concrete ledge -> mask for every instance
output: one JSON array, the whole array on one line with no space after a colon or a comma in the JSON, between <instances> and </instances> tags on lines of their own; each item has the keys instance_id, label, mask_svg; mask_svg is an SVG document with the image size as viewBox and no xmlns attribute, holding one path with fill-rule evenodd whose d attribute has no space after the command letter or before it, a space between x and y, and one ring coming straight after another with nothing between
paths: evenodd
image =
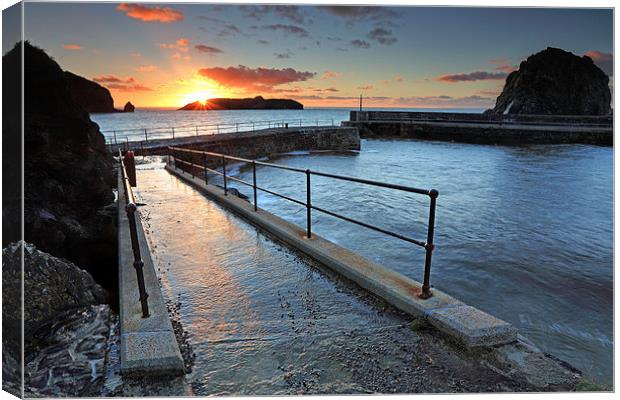
<instances>
[{"instance_id":1,"label":"concrete ledge","mask_svg":"<svg viewBox=\"0 0 620 400\"><path fill-rule=\"evenodd\" d=\"M509 324L473 307L469 306L438 290L433 289L433 296L424 301L418 297L422 289L422 284L394 271L358 255L314 234L311 239L306 238L306 231L262 209L255 211L250 203L233 195L225 196L221 188L211 185L206 185L201 178L194 178L189 174L168 165L167 170L258 227L270 233L283 242L300 251L380 297L401 310L415 317L424 317L436 328L468 346L493 346L513 342L517 340L517 330Z\"/></svg>"},{"instance_id":2,"label":"concrete ledge","mask_svg":"<svg viewBox=\"0 0 620 400\"><path fill-rule=\"evenodd\" d=\"M121 368L121 373L125 374L146 375L179 375L184 373L184 364L163 298L151 256L150 250L137 212L137 223L138 239L144 264L143 270L150 314L149 318L142 318L136 274L133 264L134 259L131 244L128 220L125 211L124 191L119 171L118 185L119 207L118 219L119 227L119 291L121 344L120 348Z\"/></svg>"}]
</instances>

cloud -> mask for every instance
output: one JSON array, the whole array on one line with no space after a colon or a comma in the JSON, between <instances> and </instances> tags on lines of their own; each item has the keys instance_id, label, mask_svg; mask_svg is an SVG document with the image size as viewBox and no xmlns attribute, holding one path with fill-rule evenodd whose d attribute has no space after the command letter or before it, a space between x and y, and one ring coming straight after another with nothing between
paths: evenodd
<instances>
[{"instance_id":1,"label":"cloud","mask_svg":"<svg viewBox=\"0 0 620 400\"><path fill-rule=\"evenodd\" d=\"M375 89L373 85L366 85L362 86L356 88L359 90L373 90Z\"/></svg>"},{"instance_id":2,"label":"cloud","mask_svg":"<svg viewBox=\"0 0 620 400\"><path fill-rule=\"evenodd\" d=\"M100 75L102 76L93 77L93 81L100 83L134 83L135 81L134 77L121 78L115 75Z\"/></svg>"},{"instance_id":3,"label":"cloud","mask_svg":"<svg viewBox=\"0 0 620 400\"><path fill-rule=\"evenodd\" d=\"M355 47L359 48L363 48L366 49L370 48L370 43L364 40L355 39L355 40L350 41L350 44Z\"/></svg>"},{"instance_id":4,"label":"cloud","mask_svg":"<svg viewBox=\"0 0 620 400\"><path fill-rule=\"evenodd\" d=\"M132 4L122 3L117 6L116 10L125 13L125 16L145 22L151 22L170 23L180 21L184 19L183 13L168 7L151 6L151 7L139 4Z\"/></svg>"},{"instance_id":5,"label":"cloud","mask_svg":"<svg viewBox=\"0 0 620 400\"><path fill-rule=\"evenodd\" d=\"M512 72L517 69L517 67L513 65L511 65L509 61L507 59L503 58L495 58L497 59L493 59L489 60L490 63L496 65L496 70L502 71L508 73Z\"/></svg>"},{"instance_id":6,"label":"cloud","mask_svg":"<svg viewBox=\"0 0 620 400\"><path fill-rule=\"evenodd\" d=\"M266 45L271 43L270 42L266 40L260 39L256 42L260 43L258 44L262 44Z\"/></svg>"},{"instance_id":7,"label":"cloud","mask_svg":"<svg viewBox=\"0 0 620 400\"><path fill-rule=\"evenodd\" d=\"M290 59L293 54L289 49L286 49L286 51L282 53L274 53L274 56L279 59Z\"/></svg>"},{"instance_id":8,"label":"cloud","mask_svg":"<svg viewBox=\"0 0 620 400\"><path fill-rule=\"evenodd\" d=\"M76 51L81 51L83 47L77 44L63 44L62 47L67 50Z\"/></svg>"},{"instance_id":9,"label":"cloud","mask_svg":"<svg viewBox=\"0 0 620 400\"><path fill-rule=\"evenodd\" d=\"M386 7L368 6L317 6L317 8L335 16L354 21L371 19L375 20L380 19L397 17L399 15L394 11Z\"/></svg>"},{"instance_id":10,"label":"cloud","mask_svg":"<svg viewBox=\"0 0 620 400\"><path fill-rule=\"evenodd\" d=\"M178 60L182 59L185 60L191 60L191 57L188 55L184 55L186 56L181 55L181 53L174 53L172 56L173 59Z\"/></svg>"},{"instance_id":11,"label":"cloud","mask_svg":"<svg viewBox=\"0 0 620 400\"><path fill-rule=\"evenodd\" d=\"M384 45L390 45L396 42L398 39L393 36L392 30L378 27L370 31L367 36L368 38L377 42Z\"/></svg>"},{"instance_id":12,"label":"cloud","mask_svg":"<svg viewBox=\"0 0 620 400\"><path fill-rule=\"evenodd\" d=\"M273 24L271 25L266 25L262 27L262 29L276 31L281 31L289 34L294 35L301 37L308 37L309 33L303 28L298 26L293 25L277 24Z\"/></svg>"},{"instance_id":13,"label":"cloud","mask_svg":"<svg viewBox=\"0 0 620 400\"><path fill-rule=\"evenodd\" d=\"M332 87L328 87L330 88L317 88L313 90L316 92L331 92L333 93L341 91L337 89Z\"/></svg>"},{"instance_id":14,"label":"cloud","mask_svg":"<svg viewBox=\"0 0 620 400\"><path fill-rule=\"evenodd\" d=\"M400 83L404 82L404 77L402 75L398 75L394 77L394 81L397 83Z\"/></svg>"},{"instance_id":15,"label":"cloud","mask_svg":"<svg viewBox=\"0 0 620 400\"><path fill-rule=\"evenodd\" d=\"M176 41L177 42L171 43L161 43L158 45L162 48L171 49L175 49L182 52L188 52L188 48L190 41L186 38L181 38Z\"/></svg>"},{"instance_id":16,"label":"cloud","mask_svg":"<svg viewBox=\"0 0 620 400\"><path fill-rule=\"evenodd\" d=\"M594 50L592 50L585 53L585 55L591 58L594 62L603 72L609 76L613 76L613 53L606 53Z\"/></svg>"},{"instance_id":17,"label":"cloud","mask_svg":"<svg viewBox=\"0 0 620 400\"><path fill-rule=\"evenodd\" d=\"M143 65L136 68L135 69L136 71L141 72L152 72L158 69L157 68L155 65Z\"/></svg>"},{"instance_id":18,"label":"cloud","mask_svg":"<svg viewBox=\"0 0 620 400\"><path fill-rule=\"evenodd\" d=\"M241 31L241 29L237 26L233 24L227 24L219 31L218 35L219 37L230 36L238 35L247 36L247 34Z\"/></svg>"},{"instance_id":19,"label":"cloud","mask_svg":"<svg viewBox=\"0 0 620 400\"><path fill-rule=\"evenodd\" d=\"M240 64L239 66L223 68L221 67L203 68L198 71L199 76L213 80L223 86L240 88L248 90L263 91L272 91L274 87L281 85L295 82L306 81L314 77L317 73L298 71L292 68L285 68L281 69L260 67L256 68L249 68Z\"/></svg>"},{"instance_id":20,"label":"cloud","mask_svg":"<svg viewBox=\"0 0 620 400\"><path fill-rule=\"evenodd\" d=\"M149 87L139 84L126 85L120 84L109 84L105 86L109 89L116 90L122 92L128 92L149 91L153 91L153 89Z\"/></svg>"},{"instance_id":21,"label":"cloud","mask_svg":"<svg viewBox=\"0 0 620 400\"><path fill-rule=\"evenodd\" d=\"M334 71L328 70L326 70L321 77L321 79L330 79L334 78L339 77L343 74L342 73Z\"/></svg>"},{"instance_id":22,"label":"cloud","mask_svg":"<svg viewBox=\"0 0 620 400\"><path fill-rule=\"evenodd\" d=\"M223 53L223 50L219 49L220 48L199 44L194 46L196 50L197 50L203 53L212 54Z\"/></svg>"},{"instance_id":23,"label":"cloud","mask_svg":"<svg viewBox=\"0 0 620 400\"><path fill-rule=\"evenodd\" d=\"M116 90L123 92L150 91L154 90L150 88L138 83L135 78L131 77L122 78L115 75L102 75L93 78L93 81L97 82L102 84L109 89Z\"/></svg>"},{"instance_id":24,"label":"cloud","mask_svg":"<svg viewBox=\"0 0 620 400\"><path fill-rule=\"evenodd\" d=\"M269 13L274 13L280 17L302 25L307 22L306 20L307 16L303 12L299 6L277 5L263 5L259 6L249 5L242 5L238 7L243 11L245 16L259 20L260 20Z\"/></svg>"},{"instance_id":25,"label":"cloud","mask_svg":"<svg viewBox=\"0 0 620 400\"><path fill-rule=\"evenodd\" d=\"M442 75L436 78L436 80L444 82L452 83L461 82L469 82L485 80L501 80L505 79L508 74L505 72L494 72L477 71L469 73L453 74L448 74Z\"/></svg>"}]
</instances>

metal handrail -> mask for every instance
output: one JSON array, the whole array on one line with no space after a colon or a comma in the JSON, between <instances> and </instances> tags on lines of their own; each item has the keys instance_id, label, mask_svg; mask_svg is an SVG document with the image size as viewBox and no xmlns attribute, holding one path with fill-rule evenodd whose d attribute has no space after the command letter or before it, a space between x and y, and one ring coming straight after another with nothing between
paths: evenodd
<instances>
[{"instance_id":1,"label":"metal handrail","mask_svg":"<svg viewBox=\"0 0 620 400\"><path fill-rule=\"evenodd\" d=\"M319 126L324 123L328 126L334 126L334 119L279 119L277 120L268 120L237 122L220 123L197 125L186 125L162 127L138 128L131 128L101 131L102 133L113 134L113 137L106 137L106 144L112 144L117 145L124 140L128 142L130 137L133 139L141 139L131 141L148 142L151 140L159 140L169 138L198 136L200 134L212 134L253 131L260 129L284 128L289 125L297 127L314 127ZM184 134L179 137L179 133Z\"/></svg>"},{"instance_id":2,"label":"metal handrail","mask_svg":"<svg viewBox=\"0 0 620 400\"><path fill-rule=\"evenodd\" d=\"M129 224L131 242L134 259L133 265L136 272L139 294L139 298L141 305L142 317L145 318L149 317L148 296L145 285L144 279L143 268L144 264L142 260L140 246L137 233L137 226L135 214L137 210L137 204L130 184L122 154L119 149L119 161L122 174L123 184L126 204L125 209Z\"/></svg>"},{"instance_id":3,"label":"metal handrail","mask_svg":"<svg viewBox=\"0 0 620 400\"><path fill-rule=\"evenodd\" d=\"M422 293L418 296L424 299L431 297L430 282L430 274L432 259L432 254L435 247L433 243L436 207L436 202L439 192L433 188L429 190L382 182L297 168L239 157L231 156L219 153L168 146L168 164L172 164L170 159L174 160L174 168L177 169L177 162L190 166L190 172L195 178L193 168L204 171L205 184L208 184L208 172L213 172L223 177L224 187L224 195L228 195L227 181L231 180L249 186L253 188L253 202L254 210L258 212L257 191L265 192L306 207L307 213L307 224L306 228L307 238L312 238L312 210L326 214L416 245L424 248L426 252ZM395 232L345 216L329 210L313 205L311 199L311 175L330 178L379 187L425 195L430 197L429 215L426 241L417 240ZM256 165L302 173L306 174L306 202L302 201L265 188L257 185L256 172ZM252 164L252 183L226 175L226 159L248 163ZM207 156L216 157L222 160L222 172L207 167ZM202 155L204 165L197 164L180 158L179 153L183 154Z\"/></svg>"}]
</instances>

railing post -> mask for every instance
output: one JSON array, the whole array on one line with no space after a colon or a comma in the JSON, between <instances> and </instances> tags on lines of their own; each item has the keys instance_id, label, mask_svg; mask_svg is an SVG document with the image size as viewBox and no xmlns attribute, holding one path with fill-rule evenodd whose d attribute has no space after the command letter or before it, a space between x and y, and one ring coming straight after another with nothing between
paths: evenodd
<instances>
[{"instance_id":1,"label":"railing post","mask_svg":"<svg viewBox=\"0 0 620 400\"><path fill-rule=\"evenodd\" d=\"M311 173L309 169L306 169L306 182L307 200L306 204L307 212L307 238L311 238L312 233L311 232L311 184L310 177Z\"/></svg>"},{"instance_id":2,"label":"railing post","mask_svg":"<svg viewBox=\"0 0 620 400\"><path fill-rule=\"evenodd\" d=\"M430 278L432 257L432 253L434 249L433 241L434 237L435 214L436 210L436 200L439 194L437 190L433 189L429 191L430 200L430 204L428 228L427 239L425 246L426 251L425 264L424 277L422 289L422 292L419 297L426 299L431 297L432 293L430 289Z\"/></svg>"},{"instance_id":3,"label":"railing post","mask_svg":"<svg viewBox=\"0 0 620 400\"><path fill-rule=\"evenodd\" d=\"M239 123L236 123L236 133L240 132L239 131Z\"/></svg>"},{"instance_id":4,"label":"railing post","mask_svg":"<svg viewBox=\"0 0 620 400\"><path fill-rule=\"evenodd\" d=\"M144 131L145 139L148 143L148 138L147 129L145 128Z\"/></svg>"},{"instance_id":5,"label":"railing post","mask_svg":"<svg viewBox=\"0 0 620 400\"><path fill-rule=\"evenodd\" d=\"M302 127L302 119L300 119L299 122L299 127Z\"/></svg>"},{"instance_id":6,"label":"railing post","mask_svg":"<svg viewBox=\"0 0 620 400\"><path fill-rule=\"evenodd\" d=\"M113 132L115 145L118 145L117 141L117 137L115 129Z\"/></svg>"},{"instance_id":7,"label":"railing post","mask_svg":"<svg viewBox=\"0 0 620 400\"><path fill-rule=\"evenodd\" d=\"M252 122L252 125L253 129L251 130L255 131L255 122Z\"/></svg>"},{"instance_id":8,"label":"railing post","mask_svg":"<svg viewBox=\"0 0 620 400\"><path fill-rule=\"evenodd\" d=\"M257 203L257 193L256 174L256 163L253 159L252 163L253 177L253 193L254 207L254 211L256 211L258 210Z\"/></svg>"},{"instance_id":9,"label":"railing post","mask_svg":"<svg viewBox=\"0 0 620 400\"><path fill-rule=\"evenodd\" d=\"M226 168L226 156L222 154L223 175L223 180L224 190L224 194L227 195L227 187Z\"/></svg>"},{"instance_id":10,"label":"railing post","mask_svg":"<svg viewBox=\"0 0 620 400\"><path fill-rule=\"evenodd\" d=\"M141 258L140 250L137 233L136 220L135 216L136 206L132 203L126 204L126 211L129 223L130 233L132 245L132 249L134 254L134 261L133 265L136 271L139 294L139 299L141 303L142 317L145 318L149 317L149 311L147 299L148 299L148 294L145 287L143 271L143 262Z\"/></svg>"},{"instance_id":11,"label":"railing post","mask_svg":"<svg viewBox=\"0 0 620 400\"><path fill-rule=\"evenodd\" d=\"M195 135L198 136L198 127L195 127Z\"/></svg>"},{"instance_id":12,"label":"railing post","mask_svg":"<svg viewBox=\"0 0 620 400\"><path fill-rule=\"evenodd\" d=\"M204 175L205 185L208 185L208 178L207 161L207 155L208 154L204 153Z\"/></svg>"}]
</instances>

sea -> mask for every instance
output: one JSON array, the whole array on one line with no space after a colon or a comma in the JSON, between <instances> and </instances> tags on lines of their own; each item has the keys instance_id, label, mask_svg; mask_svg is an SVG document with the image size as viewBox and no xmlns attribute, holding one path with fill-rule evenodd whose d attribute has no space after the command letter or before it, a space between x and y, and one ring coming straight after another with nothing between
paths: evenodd
<instances>
[{"instance_id":1,"label":"sea","mask_svg":"<svg viewBox=\"0 0 620 400\"><path fill-rule=\"evenodd\" d=\"M613 148L578 144L506 146L468 144L436 141L365 139L359 152L320 153L300 152L272 156L268 161L285 165L429 189L439 190L431 284L436 288L515 325L522 334L543 350L579 368L592 381L611 388L613 379ZM425 239L428 204L419 196L316 177L313 181L313 202L316 206L416 238ZM113 131L267 121L333 121L336 125L349 118L349 109L264 110L195 112L152 109L133 113L93 114L92 118L111 141ZM425 253L414 245L323 215L313 215L313 232L417 280L422 280ZM256 174L262 185L270 190L303 200L305 195L305 177L274 169L259 167ZM305 210L292 203L261 192L258 205L300 226L305 226ZM251 171L238 165L234 170L238 178L251 180ZM476 109L451 109L450 112L482 112ZM251 195L246 187L232 184L243 193Z\"/></svg>"}]
</instances>

